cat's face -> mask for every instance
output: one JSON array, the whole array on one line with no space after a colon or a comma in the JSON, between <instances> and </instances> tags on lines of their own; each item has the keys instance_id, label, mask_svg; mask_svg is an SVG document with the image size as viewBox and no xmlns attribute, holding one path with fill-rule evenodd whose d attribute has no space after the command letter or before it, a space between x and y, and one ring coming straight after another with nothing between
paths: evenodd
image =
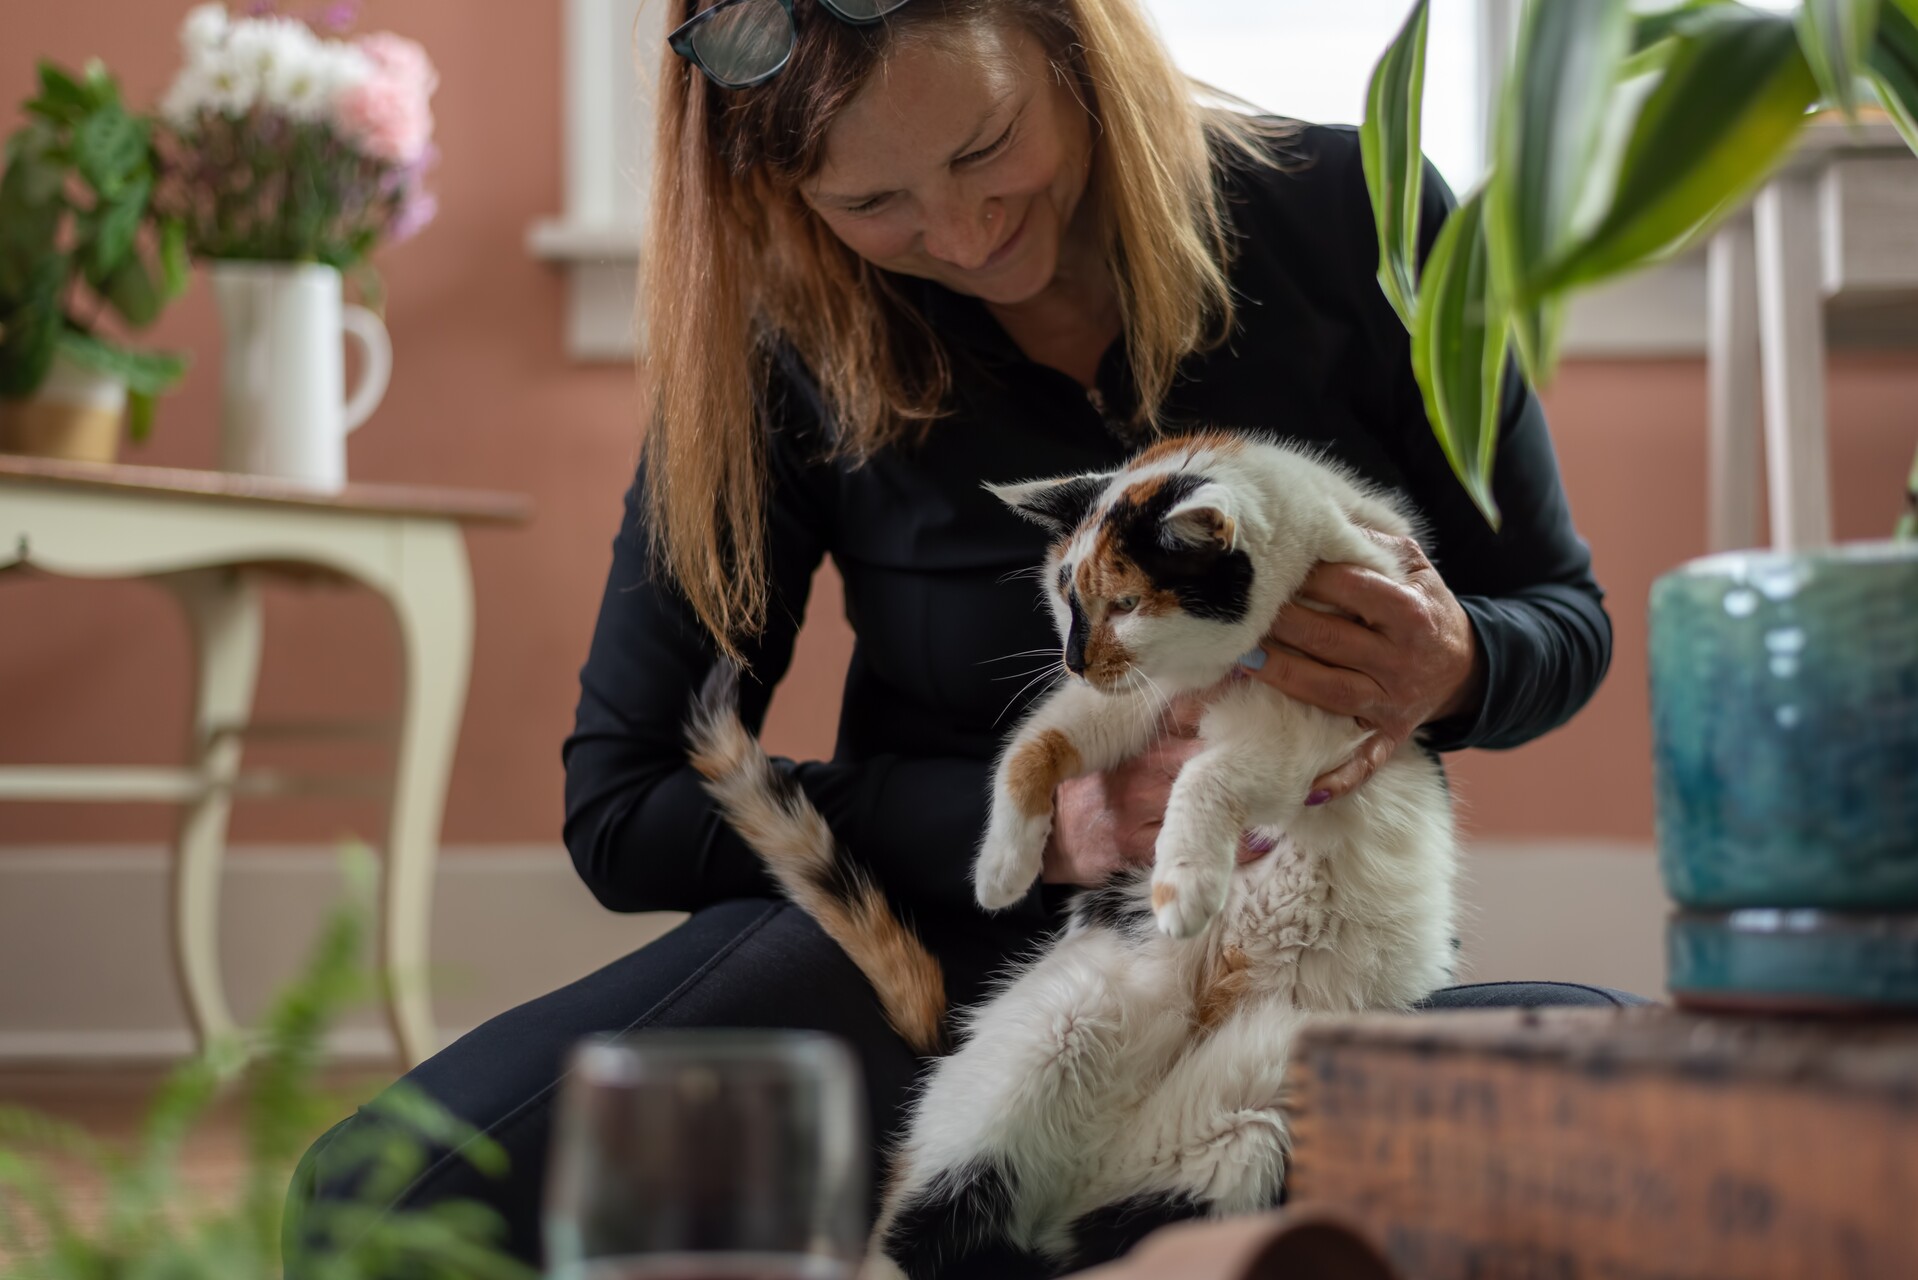
<instances>
[{"instance_id":1,"label":"cat's face","mask_svg":"<svg viewBox=\"0 0 1918 1280\"><path fill-rule=\"evenodd\" d=\"M1169 693L1220 678L1263 629L1252 622L1256 563L1227 485L1205 475L1177 470L1154 473L1103 473L989 488L1017 511L1058 536L1049 553L1043 581L1062 641L1065 668L1102 690L1115 691L1145 678Z\"/></svg>"}]
</instances>

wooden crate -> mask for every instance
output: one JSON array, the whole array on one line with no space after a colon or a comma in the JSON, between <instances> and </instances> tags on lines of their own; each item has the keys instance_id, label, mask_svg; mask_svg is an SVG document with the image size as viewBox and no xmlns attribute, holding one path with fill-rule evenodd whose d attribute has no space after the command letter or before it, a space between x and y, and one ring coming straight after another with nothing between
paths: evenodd
<instances>
[{"instance_id":1,"label":"wooden crate","mask_svg":"<svg viewBox=\"0 0 1918 1280\"><path fill-rule=\"evenodd\" d=\"M1918 1023L1867 1025L1705 1017L1654 1008L1475 1011L1330 1019L1305 1033L1291 1067L1296 1140L1288 1194L1301 1204L1349 1207L1375 1230L1409 1280L1918 1280Z\"/></svg>"}]
</instances>

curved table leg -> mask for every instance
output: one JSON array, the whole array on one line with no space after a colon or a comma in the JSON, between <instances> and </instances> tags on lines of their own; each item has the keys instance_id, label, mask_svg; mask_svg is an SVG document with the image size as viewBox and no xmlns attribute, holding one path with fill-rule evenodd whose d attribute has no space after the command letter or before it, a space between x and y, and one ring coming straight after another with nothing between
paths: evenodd
<instances>
[{"instance_id":1,"label":"curved table leg","mask_svg":"<svg viewBox=\"0 0 1918 1280\"><path fill-rule=\"evenodd\" d=\"M383 884L383 957L389 985L389 1018L406 1064L415 1066L440 1047L430 1004L428 940L434 868L447 783L462 716L470 664L473 626L471 580L463 538L456 525L409 524L401 534L400 571L394 584L375 584L387 595L399 626L404 674L403 704Z\"/></svg>"},{"instance_id":2,"label":"curved table leg","mask_svg":"<svg viewBox=\"0 0 1918 1280\"><path fill-rule=\"evenodd\" d=\"M233 1031L234 1022L224 994L219 958L218 913L221 868L234 781L240 765L243 738L239 732L250 717L261 653L261 607L255 588L237 570L213 569L166 575L155 579L170 589L186 613L193 637L197 666L194 723L188 753L207 785L200 797L185 807L177 830L172 870L173 952L190 1020L202 1049L212 1037Z\"/></svg>"}]
</instances>

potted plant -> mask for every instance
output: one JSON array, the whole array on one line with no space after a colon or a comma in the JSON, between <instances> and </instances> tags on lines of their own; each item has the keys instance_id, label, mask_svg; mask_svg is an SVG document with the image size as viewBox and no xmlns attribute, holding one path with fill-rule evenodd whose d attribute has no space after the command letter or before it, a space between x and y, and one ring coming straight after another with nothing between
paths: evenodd
<instances>
[{"instance_id":1,"label":"potted plant","mask_svg":"<svg viewBox=\"0 0 1918 1280\"><path fill-rule=\"evenodd\" d=\"M183 227L154 213L155 159L149 121L125 109L115 79L95 60L77 77L47 61L38 65L39 92L23 105L28 118L7 140L0 184L0 449L110 462L117 448L123 415L131 438L143 441L151 426L155 397L178 382L186 362L177 355L131 349L101 332L100 321L110 313L131 330L147 327L185 286L187 273Z\"/></svg>"},{"instance_id":2,"label":"potted plant","mask_svg":"<svg viewBox=\"0 0 1918 1280\"><path fill-rule=\"evenodd\" d=\"M209 263L225 337L222 466L334 489L345 481L345 436L373 411L385 388L391 356L386 330L373 310L342 302L343 272L352 277L365 297L377 301L381 288L369 256L382 242L406 240L433 218L437 205L424 176L435 161L429 100L438 78L424 50L416 42L385 32L348 40L321 33L351 24L354 4L330 4L311 21L256 4L245 18L232 18L220 3L191 9L180 31L184 63L164 100L162 208L183 221L191 254ZM365 371L351 400L343 398L342 332L364 345Z\"/></svg>"},{"instance_id":3,"label":"potted plant","mask_svg":"<svg viewBox=\"0 0 1918 1280\"><path fill-rule=\"evenodd\" d=\"M1511 352L1534 383L1551 377L1566 297L1580 288L1669 257L1699 242L1774 172L1817 107L1854 114L1870 96L1918 151L1918 0L1808 0L1793 13L1766 12L1724 0L1697 0L1641 15L1623 0L1529 0L1497 113L1489 172L1446 222L1422 266L1418 265L1419 138L1426 4L1420 0L1374 72L1361 139L1381 245L1380 284L1412 333L1412 361L1433 428L1454 469L1489 521L1498 521L1490 480L1496 445L1498 388ZM1650 650L1661 874L1678 907L1669 930L1670 985L1678 999L1703 1006L1918 1008L1918 542L1906 540L1797 551L1747 551L1699 559L1664 576L1653 589Z\"/></svg>"}]
</instances>

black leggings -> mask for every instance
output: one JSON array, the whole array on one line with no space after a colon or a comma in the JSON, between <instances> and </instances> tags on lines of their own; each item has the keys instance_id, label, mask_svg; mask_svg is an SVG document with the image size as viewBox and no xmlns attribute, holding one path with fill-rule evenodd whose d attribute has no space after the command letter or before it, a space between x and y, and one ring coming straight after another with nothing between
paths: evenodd
<instances>
[{"instance_id":1,"label":"black leggings","mask_svg":"<svg viewBox=\"0 0 1918 1280\"><path fill-rule=\"evenodd\" d=\"M413 1182L400 1203L415 1206L455 1197L484 1201L502 1213L512 1252L537 1267L541 1262L539 1212L552 1115L566 1054L575 1042L592 1033L675 1027L806 1028L834 1033L853 1045L866 1075L875 1148L898 1128L917 1065L914 1055L885 1023L869 984L840 950L804 914L784 902L739 899L704 909L655 942L553 993L502 1013L411 1071L406 1079L503 1146L511 1164L506 1178L490 1181L452 1153L443 1153ZM1436 992L1428 1007L1641 1004L1640 998L1592 986L1555 983L1483 983ZM289 1194L290 1225L307 1199L340 1194L344 1187L328 1163L328 1146L346 1127L369 1122L356 1115L323 1135L302 1159ZM957 1002L977 994L990 965L979 951L954 963L950 949L933 943L947 961L948 982ZM1012 945L1000 938L991 945L1001 955Z\"/></svg>"}]
</instances>

